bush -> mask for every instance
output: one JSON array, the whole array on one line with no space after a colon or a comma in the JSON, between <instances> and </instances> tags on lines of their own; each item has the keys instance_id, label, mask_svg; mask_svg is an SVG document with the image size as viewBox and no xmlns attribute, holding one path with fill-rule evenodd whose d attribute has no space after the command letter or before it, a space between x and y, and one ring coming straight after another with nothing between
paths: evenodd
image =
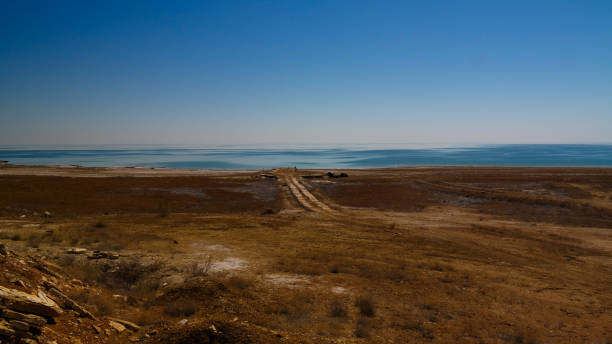
<instances>
[{"instance_id":1,"label":"bush","mask_svg":"<svg viewBox=\"0 0 612 344\"><path fill-rule=\"evenodd\" d=\"M226 280L228 281L225 281L224 285L231 289L244 291L250 288L254 285L254 282L252 278L250 278L242 276L231 276L231 277Z\"/></svg>"},{"instance_id":2,"label":"bush","mask_svg":"<svg viewBox=\"0 0 612 344\"><path fill-rule=\"evenodd\" d=\"M34 248L38 248L41 241L42 241L42 237L40 235L32 233L28 238L27 243L28 246Z\"/></svg>"},{"instance_id":3,"label":"bush","mask_svg":"<svg viewBox=\"0 0 612 344\"><path fill-rule=\"evenodd\" d=\"M360 317L356 323L354 334L354 335L359 338L368 338L370 335L371 324L368 320Z\"/></svg>"},{"instance_id":4,"label":"bush","mask_svg":"<svg viewBox=\"0 0 612 344\"><path fill-rule=\"evenodd\" d=\"M367 296L359 296L355 301L355 305L359 310L361 315L368 317L374 317L375 315L375 305L371 297Z\"/></svg>"},{"instance_id":5,"label":"bush","mask_svg":"<svg viewBox=\"0 0 612 344\"><path fill-rule=\"evenodd\" d=\"M179 299L168 304L164 310L164 314L165 313L173 317L188 317L194 314L197 309L195 305L193 300L183 299Z\"/></svg>"},{"instance_id":6,"label":"bush","mask_svg":"<svg viewBox=\"0 0 612 344\"><path fill-rule=\"evenodd\" d=\"M203 277L207 276L212 265L213 260L212 256L208 255L203 263L194 262L191 266L190 271L191 276L194 277Z\"/></svg>"},{"instance_id":7,"label":"bush","mask_svg":"<svg viewBox=\"0 0 612 344\"><path fill-rule=\"evenodd\" d=\"M333 317L343 317L341 318L347 317L348 313L344 303L339 299L334 299L331 304L330 307L330 316Z\"/></svg>"},{"instance_id":8,"label":"bush","mask_svg":"<svg viewBox=\"0 0 612 344\"><path fill-rule=\"evenodd\" d=\"M159 205L158 212L160 216L160 217L164 218L168 216L170 211L169 210L169 203L167 199L162 199L159 201Z\"/></svg>"}]
</instances>

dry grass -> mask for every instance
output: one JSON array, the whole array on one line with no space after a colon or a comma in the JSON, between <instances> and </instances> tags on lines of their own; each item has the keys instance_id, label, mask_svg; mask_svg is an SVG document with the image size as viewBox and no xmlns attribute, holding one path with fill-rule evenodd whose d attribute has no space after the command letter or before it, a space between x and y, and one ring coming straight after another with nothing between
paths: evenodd
<instances>
[{"instance_id":1,"label":"dry grass","mask_svg":"<svg viewBox=\"0 0 612 344\"><path fill-rule=\"evenodd\" d=\"M179 318L189 317L195 314L197 310L194 300L188 299L178 299L180 300L175 300L169 303L164 309L164 313L173 317L181 317Z\"/></svg>"},{"instance_id":2,"label":"dry grass","mask_svg":"<svg viewBox=\"0 0 612 344\"><path fill-rule=\"evenodd\" d=\"M85 295L81 300L99 314L112 314L150 326L168 327L169 335L160 338L176 342L177 338L209 338L208 327L179 329L173 325L181 317L190 317L190 323L217 318L238 336L247 333L276 331L297 342L381 342L450 343L553 343L558 342L605 343L612 331L612 295L608 287L612 282L612 238L609 230L592 226L607 226L612 174L609 170L501 169L457 169L440 169L353 171L349 178L334 180L335 185L311 182L314 194L341 204L367 208L341 211L336 217L291 210L279 212L268 204L291 204L291 199L263 201L252 198L236 204L235 194L245 195L250 181L219 178L202 180L195 178L96 182L97 187L64 195L84 198L81 209L70 199L56 209L59 215L35 230L2 228L10 246L37 246L64 268L66 273L102 289L102 301ZM172 214L166 218L159 215L156 202L169 192L129 188L130 183L139 188L187 187L201 190L218 203L206 198L171 194ZM120 260L87 261L84 257L53 253L53 247L76 246L122 252ZM105 182L118 203L114 214L104 216L91 210ZM211 272L213 262L236 256L248 263L244 269ZM25 208L43 207L48 200L20 190L13 195ZM48 184L33 182L48 191L65 186L64 181L54 180ZM117 304L108 296L117 293L131 297L135 301ZM286 277L288 282L271 282L270 275ZM5 177L2 184L13 189L17 184ZM146 206L124 204L146 198ZM244 321L259 330L239 328ZM164 263L151 264L155 256ZM268 207L275 212L261 216ZM45 233L46 226L53 227L53 233ZM220 186L228 190L211 191Z\"/></svg>"}]
</instances>

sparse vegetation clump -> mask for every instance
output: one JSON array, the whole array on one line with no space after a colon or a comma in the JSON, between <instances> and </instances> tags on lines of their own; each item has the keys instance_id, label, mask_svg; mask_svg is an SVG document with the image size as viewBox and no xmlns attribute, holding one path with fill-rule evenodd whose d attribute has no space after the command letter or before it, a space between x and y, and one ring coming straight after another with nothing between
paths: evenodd
<instances>
[{"instance_id":1,"label":"sparse vegetation clump","mask_svg":"<svg viewBox=\"0 0 612 344\"><path fill-rule=\"evenodd\" d=\"M158 212L160 217L164 218L168 217L168 216L170 212L169 205L169 201L166 199L162 199L159 201Z\"/></svg>"},{"instance_id":2,"label":"sparse vegetation clump","mask_svg":"<svg viewBox=\"0 0 612 344\"><path fill-rule=\"evenodd\" d=\"M354 304L358 309L361 315L368 317L374 317L376 312L376 310L374 302L371 296L360 296L358 297L357 297Z\"/></svg>"},{"instance_id":3,"label":"sparse vegetation clump","mask_svg":"<svg viewBox=\"0 0 612 344\"><path fill-rule=\"evenodd\" d=\"M338 298L334 298L331 303L330 306L330 315L331 317L340 318L344 318L348 316L348 311L345 304L342 300Z\"/></svg>"},{"instance_id":4,"label":"sparse vegetation clump","mask_svg":"<svg viewBox=\"0 0 612 344\"><path fill-rule=\"evenodd\" d=\"M194 300L188 299L179 299L169 303L164 309L164 313L169 315L173 317L189 317L196 313L197 309L196 304L195 306Z\"/></svg>"}]
</instances>

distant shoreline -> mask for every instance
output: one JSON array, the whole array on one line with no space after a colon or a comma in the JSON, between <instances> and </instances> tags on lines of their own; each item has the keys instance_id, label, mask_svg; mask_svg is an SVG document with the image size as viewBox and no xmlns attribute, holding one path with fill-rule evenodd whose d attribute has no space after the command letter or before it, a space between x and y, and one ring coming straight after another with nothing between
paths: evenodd
<instances>
[{"instance_id":1,"label":"distant shoreline","mask_svg":"<svg viewBox=\"0 0 612 344\"><path fill-rule=\"evenodd\" d=\"M19 165L7 163L0 163L0 176L54 176L77 177L168 177L191 176L215 176L252 174L275 169L188 169L153 167L125 166L95 167L87 167L72 165ZM425 165L419 166L374 167L364 168L328 168L298 169L303 172L337 171L358 172L378 171L423 170L454 170L458 169L489 170L573 170L581 171L611 169L609 166L489 166L462 165L444 166L432 166Z\"/></svg>"}]
</instances>

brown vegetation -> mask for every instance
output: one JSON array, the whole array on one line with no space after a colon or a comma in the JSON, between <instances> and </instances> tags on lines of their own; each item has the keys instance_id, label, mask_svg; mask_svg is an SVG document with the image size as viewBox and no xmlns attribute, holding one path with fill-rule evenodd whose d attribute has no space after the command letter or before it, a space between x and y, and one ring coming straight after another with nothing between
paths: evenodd
<instances>
[{"instance_id":1,"label":"brown vegetation","mask_svg":"<svg viewBox=\"0 0 612 344\"><path fill-rule=\"evenodd\" d=\"M303 209L281 179L256 179L256 175L220 176L88 178L0 176L0 240L25 255L42 257L58 266L62 273L94 288L76 289L68 295L91 310L97 317L110 316L130 320L143 327L138 338L151 343L396 343L605 343L612 340L612 292L612 169L498 168L409 168L349 171L349 178L303 180L304 186L333 211ZM99 335L98 342L129 342L129 334ZM117 253L118 259L90 259L94 250ZM82 254L68 253L67 249L77 247L88 251ZM20 278L0 277L2 286ZM160 199L168 199L167 213L160 205ZM53 217L42 217L43 210L51 211Z\"/></svg>"}]
</instances>

